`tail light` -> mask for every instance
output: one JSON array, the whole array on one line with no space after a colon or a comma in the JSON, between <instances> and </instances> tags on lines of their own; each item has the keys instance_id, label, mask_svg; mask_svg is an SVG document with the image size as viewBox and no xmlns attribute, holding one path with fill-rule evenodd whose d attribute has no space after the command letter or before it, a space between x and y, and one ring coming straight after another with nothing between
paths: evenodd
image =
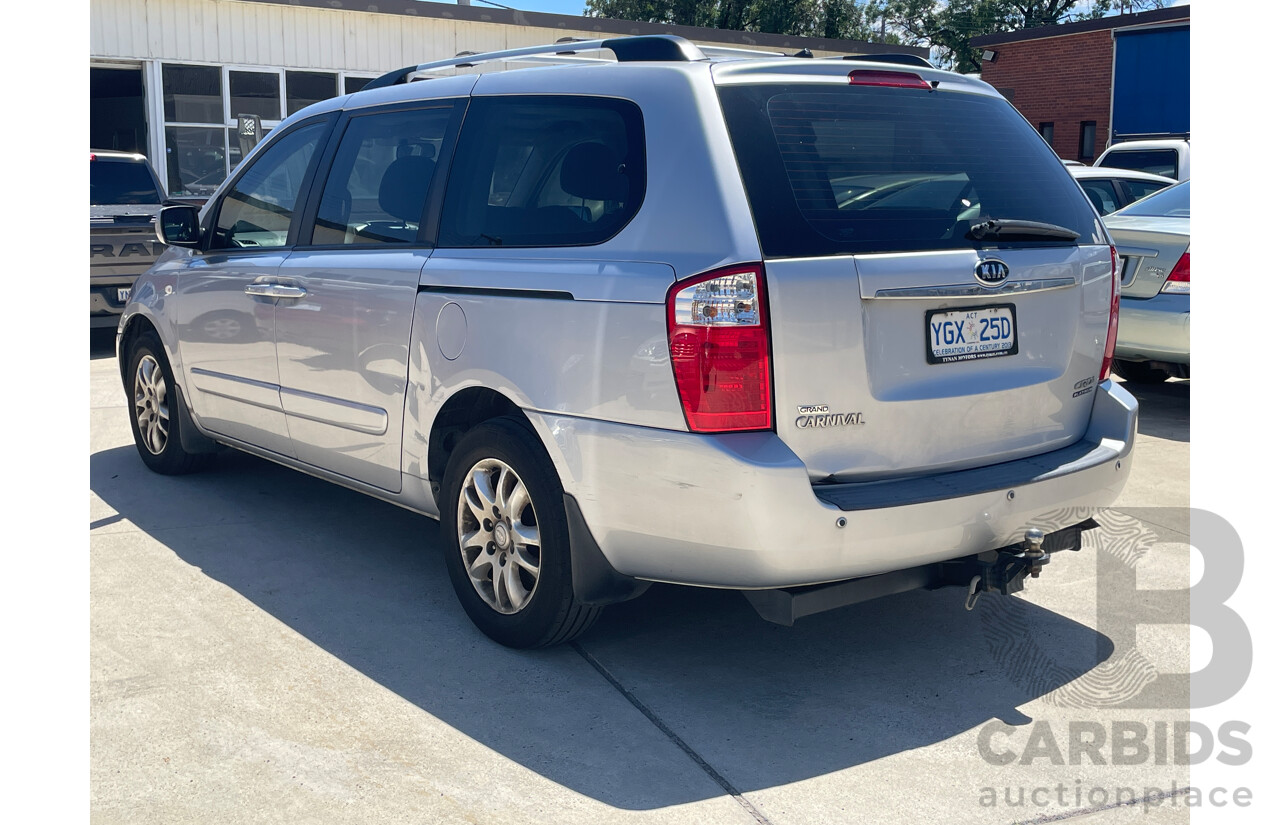
<instances>
[{"instance_id":1,"label":"tail light","mask_svg":"<svg viewBox=\"0 0 1280 825\"><path fill-rule=\"evenodd\" d=\"M879 70L855 70L849 73L849 85L858 85L888 87L914 88L929 90L933 87L919 75L914 73L906 72Z\"/></svg>"},{"instance_id":2,"label":"tail light","mask_svg":"<svg viewBox=\"0 0 1280 825\"><path fill-rule=\"evenodd\" d=\"M1112 277L1111 304L1108 330L1103 359L1099 375L1099 381L1106 380L1110 375L1117 338L1120 307L1121 281L1122 273L1118 270L1117 251L1113 245L1110 250Z\"/></svg>"},{"instance_id":3,"label":"tail light","mask_svg":"<svg viewBox=\"0 0 1280 825\"><path fill-rule=\"evenodd\" d=\"M1181 257L1170 273L1160 291L1165 293L1190 294L1190 254L1189 249Z\"/></svg>"},{"instance_id":4,"label":"tail light","mask_svg":"<svg viewBox=\"0 0 1280 825\"><path fill-rule=\"evenodd\" d=\"M766 306L762 264L740 264L712 271L675 284L667 296L668 338L675 381L688 426L693 432L721 432L763 430L772 428L772 393Z\"/></svg>"}]
</instances>

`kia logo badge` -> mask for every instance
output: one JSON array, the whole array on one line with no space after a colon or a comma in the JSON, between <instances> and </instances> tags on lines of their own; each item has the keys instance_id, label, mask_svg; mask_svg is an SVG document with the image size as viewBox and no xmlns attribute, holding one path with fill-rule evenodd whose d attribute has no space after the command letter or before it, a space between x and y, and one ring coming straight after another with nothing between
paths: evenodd
<instances>
[{"instance_id":1,"label":"kia logo badge","mask_svg":"<svg viewBox=\"0 0 1280 825\"><path fill-rule=\"evenodd\" d=\"M1004 284L1010 273L1008 266L1002 261L995 259L988 259L979 262L975 267L974 273L976 278L982 285L990 287L997 287Z\"/></svg>"}]
</instances>

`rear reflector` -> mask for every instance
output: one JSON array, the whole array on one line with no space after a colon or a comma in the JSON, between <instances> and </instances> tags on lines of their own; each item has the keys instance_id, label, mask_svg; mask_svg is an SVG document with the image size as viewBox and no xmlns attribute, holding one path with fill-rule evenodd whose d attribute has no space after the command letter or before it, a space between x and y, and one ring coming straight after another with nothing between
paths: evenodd
<instances>
[{"instance_id":1,"label":"rear reflector","mask_svg":"<svg viewBox=\"0 0 1280 825\"><path fill-rule=\"evenodd\" d=\"M668 337L675 382L688 426L692 432L726 432L770 429L772 425L770 361L762 264L743 264L720 269L674 284L667 297Z\"/></svg>"},{"instance_id":2,"label":"rear reflector","mask_svg":"<svg viewBox=\"0 0 1280 825\"><path fill-rule=\"evenodd\" d=\"M1117 250L1113 245L1110 249L1111 267L1111 301L1108 331L1104 351L1104 355L1099 375L1099 381L1106 380L1110 375L1118 333L1122 273L1118 269Z\"/></svg>"},{"instance_id":3,"label":"rear reflector","mask_svg":"<svg viewBox=\"0 0 1280 825\"><path fill-rule=\"evenodd\" d=\"M1190 294L1190 254L1189 250L1183 254L1170 273L1161 289L1163 293Z\"/></svg>"},{"instance_id":4,"label":"rear reflector","mask_svg":"<svg viewBox=\"0 0 1280 825\"><path fill-rule=\"evenodd\" d=\"M932 86L919 75L914 73L879 70L854 70L849 73L849 81L850 85L910 88L929 90Z\"/></svg>"}]
</instances>

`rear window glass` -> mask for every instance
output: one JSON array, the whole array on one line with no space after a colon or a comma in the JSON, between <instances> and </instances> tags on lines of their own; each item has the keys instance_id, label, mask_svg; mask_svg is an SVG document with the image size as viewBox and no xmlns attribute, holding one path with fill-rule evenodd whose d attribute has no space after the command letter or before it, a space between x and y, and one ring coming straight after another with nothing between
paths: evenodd
<instances>
[{"instance_id":1,"label":"rear window glass","mask_svg":"<svg viewBox=\"0 0 1280 825\"><path fill-rule=\"evenodd\" d=\"M990 245L964 237L974 223L991 219L1029 220L1061 226L1080 234L1080 243L1093 242L1097 232L1095 214L1063 165L1037 133L1004 99L973 94L873 87L823 87L792 85L722 86L719 93L765 254L770 257L928 250ZM1024 242L1063 244L1060 240Z\"/></svg>"},{"instance_id":2,"label":"rear window glass","mask_svg":"<svg viewBox=\"0 0 1280 825\"><path fill-rule=\"evenodd\" d=\"M1177 178L1178 167L1176 150L1148 150L1114 151L1108 152L1098 165L1102 166L1140 171L1172 178Z\"/></svg>"},{"instance_id":3,"label":"rear window glass","mask_svg":"<svg viewBox=\"0 0 1280 825\"><path fill-rule=\"evenodd\" d=\"M141 162L98 160L90 162L90 205L159 204L161 200L157 186L148 168Z\"/></svg>"},{"instance_id":4,"label":"rear window glass","mask_svg":"<svg viewBox=\"0 0 1280 825\"><path fill-rule=\"evenodd\" d=\"M1120 214L1141 216L1190 218L1190 182L1165 189L1131 205L1120 212Z\"/></svg>"}]
</instances>

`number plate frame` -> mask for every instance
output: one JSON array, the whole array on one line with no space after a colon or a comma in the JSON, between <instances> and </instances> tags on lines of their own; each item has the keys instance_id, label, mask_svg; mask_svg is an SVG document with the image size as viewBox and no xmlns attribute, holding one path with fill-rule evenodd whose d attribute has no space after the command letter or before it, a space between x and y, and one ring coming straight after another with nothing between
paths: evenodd
<instances>
[{"instance_id":1,"label":"number plate frame","mask_svg":"<svg viewBox=\"0 0 1280 825\"><path fill-rule=\"evenodd\" d=\"M926 311L924 322L926 362L930 364L949 364L1015 355L1019 350L1019 340L1016 305L1012 303L997 303L977 306L930 310ZM959 355L949 355L939 356L934 354L932 343L932 321L935 316L978 311L989 309L1005 309L1009 311L1013 331L1012 346L1006 349L986 352L976 352Z\"/></svg>"}]
</instances>

